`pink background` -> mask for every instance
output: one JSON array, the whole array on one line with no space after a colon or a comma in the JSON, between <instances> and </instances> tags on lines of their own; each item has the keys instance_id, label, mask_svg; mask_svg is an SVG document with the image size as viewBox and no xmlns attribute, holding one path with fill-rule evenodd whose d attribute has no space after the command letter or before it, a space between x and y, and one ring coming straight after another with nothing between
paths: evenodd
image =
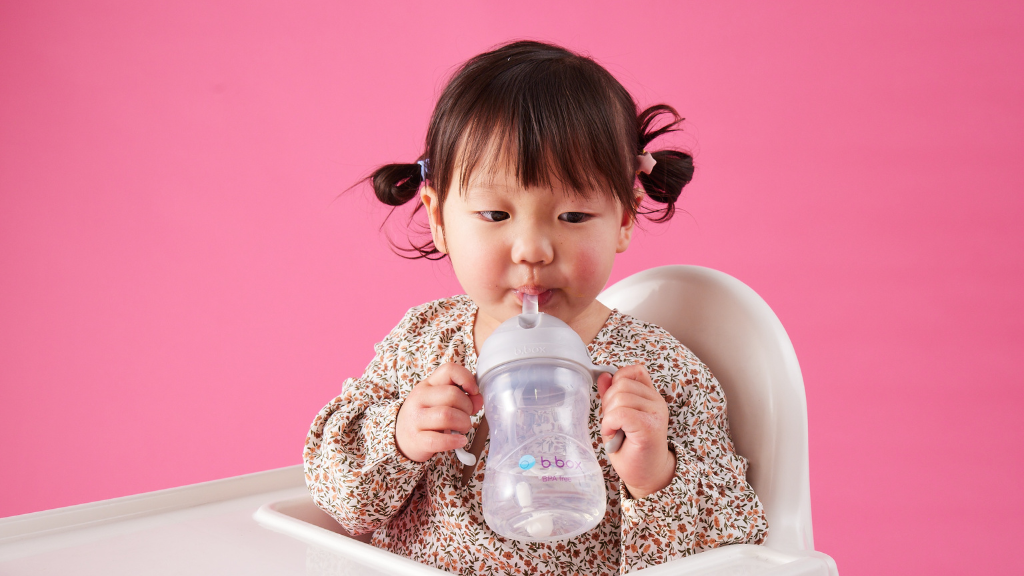
<instances>
[{"instance_id":1,"label":"pink background","mask_svg":"<svg viewBox=\"0 0 1024 576\"><path fill-rule=\"evenodd\" d=\"M402 5L313 2L2 2L0 13L0 517L298 464L307 425L348 376L360 374L378 341L410 306L460 291L448 265L404 261L392 254L378 229L384 214L365 189L337 196L379 163L417 158L434 98L455 65L496 43L522 37L552 40L593 55L646 105L668 101L689 119L681 143L695 151L699 171L682 204L687 213L642 235L618 262L611 281L659 264L692 263L724 270L751 285L774 307L791 336L805 372L810 420L811 475L817 547L833 556L844 574L1003 572L1020 563L1006 551L1021 540L1022 407L1024 191L1024 10L1018 2L706 3L412 2Z\"/></svg>"}]
</instances>

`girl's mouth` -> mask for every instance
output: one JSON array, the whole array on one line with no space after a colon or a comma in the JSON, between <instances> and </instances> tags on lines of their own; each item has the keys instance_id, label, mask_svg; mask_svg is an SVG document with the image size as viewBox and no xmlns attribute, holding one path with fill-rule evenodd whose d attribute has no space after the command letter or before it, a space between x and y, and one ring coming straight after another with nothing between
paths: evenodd
<instances>
[{"instance_id":1,"label":"girl's mouth","mask_svg":"<svg viewBox=\"0 0 1024 576\"><path fill-rule=\"evenodd\" d=\"M523 294L536 294L538 298L538 306L543 307L546 303L550 301L553 296L553 293L551 289L543 290L536 288L522 287L514 291L518 303L522 306L523 298L522 299Z\"/></svg>"}]
</instances>

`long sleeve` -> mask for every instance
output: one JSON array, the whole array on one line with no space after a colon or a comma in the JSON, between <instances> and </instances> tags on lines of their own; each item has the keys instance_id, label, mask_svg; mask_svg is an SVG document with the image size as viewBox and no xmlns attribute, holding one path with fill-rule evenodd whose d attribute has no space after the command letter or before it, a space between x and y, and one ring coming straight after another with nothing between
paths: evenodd
<instances>
[{"instance_id":1,"label":"long sleeve","mask_svg":"<svg viewBox=\"0 0 1024 576\"><path fill-rule=\"evenodd\" d=\"M762 505L746 480L747 461L737 454L729 436L724 393L709 369L684 347L681 354L657 373L658 377L673 380L660 385L669 407L669 444L676 457L675 475L670 484L661 490L644 498L634 499L621 487L621 573L663 563L673 558L690 555L710 548L733 543L762 543L767 535L767 523Z\"/></svg>"},{"instance_id":2,"label":"long sleeve","mask_svg":"<svg viewBox=\"0 0 1024 576\"><path fill-rule=\"evenodd\" d=\"M425 464L409 460L398 451L395 441L395 424L402 401L414 385L415 373L399 369L409 365L408 351L409 343L404 337L413 329L417 318L412 309L385 339L375 346L376 355L361 378L349 378L344 382L341 394L322 409L311 426L304 452L304 465L307 487L318 506L329 513L347 530L355 534L373 531L385 523L401 509L423 474Z\"/></svg>"}]
</instances>

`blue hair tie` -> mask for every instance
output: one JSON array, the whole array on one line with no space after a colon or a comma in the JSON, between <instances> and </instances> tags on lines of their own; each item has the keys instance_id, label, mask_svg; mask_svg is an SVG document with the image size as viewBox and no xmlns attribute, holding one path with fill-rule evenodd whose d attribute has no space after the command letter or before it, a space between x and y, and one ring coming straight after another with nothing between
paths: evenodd
<instances>
[{"instance_id":1,"label":"blue hair tie","mask_svg":"<svg viewBox=\"0 0 1024 576\"><path fill-rule=\"evenodd\" d=\"M421 181L426 182L429 162L429 159L418 160L417 163L420 167Z\"/></svg>"}]
</instances>

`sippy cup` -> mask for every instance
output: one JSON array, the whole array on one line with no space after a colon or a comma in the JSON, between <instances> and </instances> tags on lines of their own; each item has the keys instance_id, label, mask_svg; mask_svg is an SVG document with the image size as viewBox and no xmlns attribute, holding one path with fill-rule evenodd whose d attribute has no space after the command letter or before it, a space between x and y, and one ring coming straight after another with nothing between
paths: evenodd
<instances>
[{"instance_id":1,"label":"sippy cup","mask_svg":"<svg viewBox=\"0 0 1024 576\"><path fill-rule=\"evenodd\" d=\"M484 406L490 428L489 453L483 484L482 502L484 519L493 531L505 537L523 541L543 542L570 538L590 530L604 518L606 502L605 480L592 446L589 425L592 384L601 372L615 373L616 368L593 365L583 341L567 324L553 316L538 312L536 295L523 295L523 313L503 323L483 344L477 364L477 381L484 399Z\"/></svg>"}]
</instances>

